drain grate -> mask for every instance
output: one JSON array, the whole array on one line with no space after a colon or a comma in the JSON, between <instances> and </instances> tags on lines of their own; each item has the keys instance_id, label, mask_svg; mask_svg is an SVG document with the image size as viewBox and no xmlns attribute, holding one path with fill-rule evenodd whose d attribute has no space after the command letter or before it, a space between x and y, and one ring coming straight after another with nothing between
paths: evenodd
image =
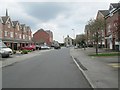
<instances>
[{"instance_id":1,"label":"drain grate","mask_svg":"<svg viewBox=\"0 0 120 90\"><path fill-rule=\"evenodd\" d=\"M78 64L84 71L88 69L82 65L80 61L76 58L74 58Z\"/></svg>"}]
</instances>

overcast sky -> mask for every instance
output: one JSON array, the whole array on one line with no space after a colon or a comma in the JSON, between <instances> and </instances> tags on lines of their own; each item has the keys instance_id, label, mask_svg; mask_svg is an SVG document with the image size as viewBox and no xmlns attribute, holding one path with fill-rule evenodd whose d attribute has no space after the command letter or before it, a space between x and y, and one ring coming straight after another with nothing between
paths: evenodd
<instances>
[{"instance_id":1,"label":"overcast sky","mask_svg":"<svg viewBox=\"0 0 120 90\"><path fill-rule=\"evenodd\" d=\"M0 2L0 8L1 6L0 12L0 16L4 16L6 8L8 9L9 16L10 16L12 20L18 20L21 24L24 23L27 25L29 25L31 28L33 33L37 31L38 29L42 28L46 30L50 30L53 31L54 36L54 40L56 40L60 42L63 42L63 36L65 37L68 35L74 38L75 35L78 34L84 33L85 24L86 25L88 20L92 18L95 18L98 10L104 10L109 9L110 2L111 3L118 3L119 0L109 0L105 2L101 0L84 0L80 1L78 0L74 0L74 2L71 0L66 0L66 2L62 0L60 0L57 2L52 2L56 0L49 0L51 2L48 2L48 0L43 0L45 1L43 3L42 0L34 0L33 1L35 2L32 2L32 0L27 2L23 2L19 1L17 2L13 0L9 0L9 2L4 0L5 1ZM74 30L74 31L72 30L73 28ZM11 1L13 2L10 2Z\"/></svg>"}]
</instances>

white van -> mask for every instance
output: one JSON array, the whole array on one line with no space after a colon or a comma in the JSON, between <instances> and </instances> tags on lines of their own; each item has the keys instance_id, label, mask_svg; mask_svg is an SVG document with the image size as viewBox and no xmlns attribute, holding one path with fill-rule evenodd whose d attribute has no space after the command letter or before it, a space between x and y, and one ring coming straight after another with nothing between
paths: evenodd
<instances>
[{"instance_id":1,"label":"white van","mask_svg":"<svg viewBox=\"0 0 120 90\"><path fill-rule=\"evenodd\" d=\"M13 54L13 51L9 48L2 42L0 42L0 53L2 57L10 57L8 56Z\"/></svg>"}]
</instances>

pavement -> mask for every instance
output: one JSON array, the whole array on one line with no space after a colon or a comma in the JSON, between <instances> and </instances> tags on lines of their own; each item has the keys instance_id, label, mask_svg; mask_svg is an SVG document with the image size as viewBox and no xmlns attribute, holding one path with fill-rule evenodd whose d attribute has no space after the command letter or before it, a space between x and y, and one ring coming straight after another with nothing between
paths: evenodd
<instances>
[{"instance_id":1,"label":"pavement","mask_svg":"<svg viewBox=\"0 0 120 90\"><path fill-rule=\"evenodd\" d=\"M95 49L93 48L87 48L86 50L82 49L77 49L71 48L70 51L71 56L72 56L74 61L78 67L81 72L82 70L82 72L91 85L93 89L94 88L118 88L118 71L119 69L117 68L120 68L116 66L118 66L118 56L101 57L97 57L87 56L90 54L95 53ZM99 52L104 52L104 50L99 50Z\"/></svg>"},{"instance_id":2,"label":"pavement","mask_svg":"<svg viewBox=\"0 0 120 90\"><path fill-rule=\"evenodd\" d=\"M30 52L27 54L20 54L19 52L10 56L9 58L2 58L0 61L0 68L11 65L18 62L25 60L30 58L44 53L45 52L51 51L49 50L35 50L37 51ZM52 49L51 48L51 50L52 50Z\"/></svg>"}]
</instances>

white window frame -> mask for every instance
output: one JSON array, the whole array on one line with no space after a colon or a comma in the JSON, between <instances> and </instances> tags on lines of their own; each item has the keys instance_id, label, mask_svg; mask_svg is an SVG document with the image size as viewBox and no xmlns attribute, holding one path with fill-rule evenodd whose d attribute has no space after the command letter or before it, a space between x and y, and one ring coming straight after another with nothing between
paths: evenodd
<instances>
[{"instance_id":1,"label":"white window frame","mask_svg":"<svg viewBox=\"0 0 120 90\"><path fill-rule=\"evenodd\" d=\"M18 32L20 28L18 24L17 27Z\"/></svg>"},{"instance_id":2,"label":"white window frame","mask_svg":"<svg viewBox=\"0 0 120 90\"><path fill-rule=\"evenodd\" d=\"M23 39L25 39L25 35L23 35Z\"/></svg>"},{"instance_id":3,"label":"white window frame","mask_svg":"<svg viewBox=\"0 0 120 90\"><path fill-rule=\"evenodd\" d=\"M9 21L8 24L8 28L12 27L11 26Z\"/></svg>"},{"instance_id":4,"label":"white window frame","mask_svg":"<svg viewBox=\"0 0 120 90\"><path fill-rule=\"evenodd\" d=\"M21 34L19 34L19 38L21 39Z\"/></svg>"},{"instance_id":5,"label":"white window frame","mask_svg":"<svg viewBox=\"0 0 120 90\"><path fill-rule=\"evenodd\" d=\"M5 36L8 36L8 32L6 30L5 32Z\"/></svg>"},{"instance_id":6,"label":"white window frame","mask_svg":"<svg viewBox=\"0 0 120 90\"><path fill-rule=\"evenodd\" d=\"M16 39L18 36L17 35L19 34L15 33Z\"/></svg>"},{"instance_id":7,"label":"white window frame","mask_svg":"<svg viewBox=\"0 0 120 90\"><path fill-rule=\"evenodd\" d=\"M10 37L13 38L13 32L10 32Z\"/></svg>"}]
</instances>

